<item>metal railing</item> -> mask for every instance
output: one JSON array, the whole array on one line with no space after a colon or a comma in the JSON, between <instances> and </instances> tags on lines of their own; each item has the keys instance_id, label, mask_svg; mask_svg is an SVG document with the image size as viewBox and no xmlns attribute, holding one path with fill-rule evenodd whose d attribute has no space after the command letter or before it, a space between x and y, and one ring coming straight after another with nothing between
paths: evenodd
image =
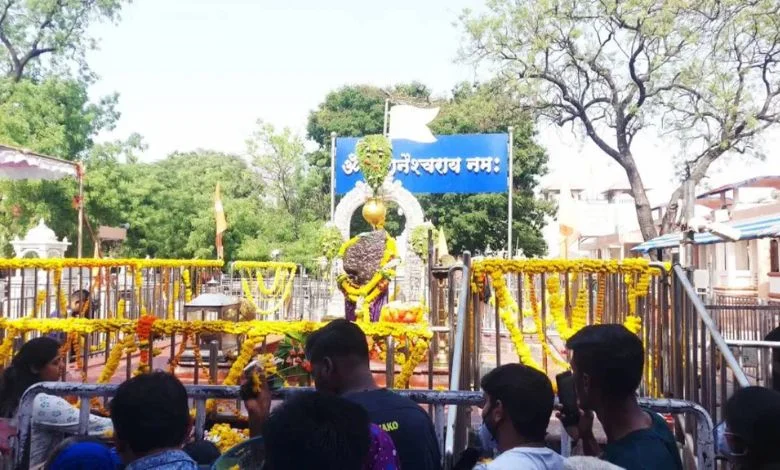
<instances>
[{"instance_id":1,"label":"metal railing","mask_svg":"<svg viewBox=\"0 0 780 470\"><path fill-rule=\"evenodd\" d=\"M470 390L470 380L469 365L471 357L475 355L473 350L464 351L468 345L474 345L468 339L467 331L471 317L469 313L469 306L471 270L470 252L465 252L463 258L464 260L457 312L457 316L454 320L455 331L454 338L454 344L451 357L450 389L455 391ZM461 406L449 406L447 410L447 421L444 446L442 454L444 461L444 469L448 470L452 467L454 456L465 448L469 408Z\"/></svg>"},{"instance_id":2,"label":"metal railing","mask_svg":"<svg viewBox=\"0 0 780 470\"><path fill-rule=\"evenodd\" d=\"M780 389L780 367L776 367L780 361L780 341L738 340L734 340L726 339L726 343L731 349L737 359L740 366L747 376L751 384L776 389Z\"/></svg>"},{"instance_id":3,"label":"metal railing","mask_svg":"<svg viewBox=\"0 0 780 470\"><path fill-rule=\"evenodd\" d=\"M13 454L16 468L20 470L29 468L29 450L31 442L34 398L42 393L59 396L75 396L81 399L78 435L87 435L90 411L90 397L113 397L119 386L111 384L86 384L55 382L41 382L30 387L24 394L20 402L18 420L18 438L15 443ZM445 431L445 406L455 405L464 406L481 406L484 400L481 392L419 390L394 390L399 394L407 397L419 404L427 404L433 406L433 421L440 448L443 451ZM184 385L196 411L194 431L196 440L204 437L206 421L206 400L213 399L235 400L239 398L239 386L192 385ZM274 399L285 399L293 394L312 389L306 388L282 388L274 392Z\"/></svg>"},{"instance_id":4,"label":"metal railing","mask_svg":"<svg viewBox=\"0 0 780 470\"><path fill-rule=\"evenodd\" d=\"M673 310L671 330L675 341L671 342L671 360L665 364L664 373L668 375L669 385L666 389L671 396L699 403L717 421L721 416L721 407L736 387L745 387L749 385L748 378L694 288L685 270L676 264L673 269L673 284L672 288Z\"/></svg>"},{"instance_id":5,"label":"metal railing","mask_svg":"<svg viewBox=\"0 0 780 470\"><path fill-rule=\"evenodd\" d=\"M747 375L693 286L688 272L678 265L674 265L672 273L672 306L669 329L671 338L669 350L659 372L665 380L664 392L668 396L699 404L710 417L717 422L723 419L722 409L727 399L736 389L750 385ZM701 447L704 441L712 439L711 429L705 432L696 422L686 419L677 422L677 428L688 450L701 458L706 454Z\"/></svg>"}]
</instances>

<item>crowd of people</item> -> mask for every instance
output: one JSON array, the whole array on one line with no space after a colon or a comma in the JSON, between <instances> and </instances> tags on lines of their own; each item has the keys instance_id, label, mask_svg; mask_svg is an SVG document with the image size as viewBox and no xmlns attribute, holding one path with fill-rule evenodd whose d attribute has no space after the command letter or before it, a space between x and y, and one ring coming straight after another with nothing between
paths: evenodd
<instances>
[{"instance_id":1,"label":"crowd of people","mask_svg":"<svg viewBox=\"0 0 780 470\"><path fill-rule=\"evenodd\" d=\"M674 470L683 468L677 441L663 417L640 406L636 396L644 365L644 348L638 337L619 325L585 326L567 341L578 404L577 423L565 428L583 455L563 459L548 443L548 431L556 402L552 384L546 374L521 364L506 364L484 375L480 384L485 397L479 438L454 462L454 469L498 470L517 469L544 470L583 469ZM428 414L412 400L378 386L370 369L368 344L362 330L353 323L337 319L309 336L304 349L310 361L316 390L296 392L282 404L272 408L271 387L242 386L241 393L249 418L250 435L261 440L265 468L271 470L431 470L443 468L437 435ZM32 413L32 439L28 452L31 469L74 470L78 469L181 470L208 468L221 454L209 441L192 441L192 422L186 389L175 376L162 372L139 375L121 384L110 404L110 416L90 415L87 436L66 438L77 432L80 412L65 399L43 393L34 397ZM780 392L754 386L735 392L725 407L725 422L717 427L714 436L718 452L743 469L780 470ZM9 450L8 431L16 422L23 392L34 383L59 380L64 365L56 338L42 337L25 342L3 373L0 388L0 417L7 418L0 427L0 451ZM607 442L599 443L593 430L595 417L602 426ZM557 411L563 422L570 422L564 411Z\"/></svg>"}]
</instances>

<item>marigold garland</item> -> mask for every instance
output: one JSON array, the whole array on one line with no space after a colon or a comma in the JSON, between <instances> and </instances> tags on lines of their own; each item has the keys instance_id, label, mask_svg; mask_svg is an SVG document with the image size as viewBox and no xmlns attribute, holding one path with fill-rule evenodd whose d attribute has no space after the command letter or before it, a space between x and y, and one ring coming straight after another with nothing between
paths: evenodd
<instances>
[{"instance_id":1,"label":"marigold garland","mask_svg":"<svg viewBox=\"0 0 780 470\"><path fill-rule=\"evenodd\" d=\"M185 303L190 303L192 300L192 287L189 269L183 267L181 275L182 282L185 288Z\"/></svg>"},{"instance_id":2,"label":"marigold garland","mask_svg":"<svg viewBox=\"0 0 780 470\"><path fill-rule=\"evenodd\" d=\"M321 328L325 323L302 321L265 321L255 320L239 322L227 321L190 321L159 319L145 314L138 320L114 318L104 319L72 318L34 318L0 319L0 328L5 330L6 335L0 346L0 364L8 361L12 353L13 339L19 332L37 331L44 335L53 332L68 332L68 339L62 346L62 352L68 351L75 338L94 332L122 332L124 336L121 346L117 345L110 355L106 368L100 375L108 380L112 377L123 354L132 354L140 349L143 356L141 362L145 367L140 367L136 373L149 371L149 342L153 333L167 335L183 333L189 336L198 345L200 334L224 333L247 336L238 359L234 363L225 380L226 384L237 384L241 373L251 357L254 348L265 336L292 333L306 334ZM413 371L424 359L428 343L433 335L427 323L410 324L380 321L357 323L367 337L393 337L399 341L410 340L415 344L409 357L403 362L404 370L396 382L398 387L406 387ZM193 350L198 370L205 368L197 345Z\"/></svg>"},{"instance_id":3,"label":"marigold garland","mask_svg":"<svg viewBox=\"0 0 780 470\"><path fill-rule=\"evenodd\" d=\"M205 438L216 445L222 454L249 438L249 433L248 429L240 429L232 428L228 423L218 423L213 426L206 434Z\"/></svg>"},{"instance_id":4,"label":"marigold garland","mask_svg":"<svg viewBox=\"0 0 780 470\"><path fill-rule=\"evenodd\" d=\"M340 274L337 278L337 285L348 300L359 305L356 312L357 321L368 321L370 317L370 306L376 299L387 291L391 279L395 277L395 268L387 265L398 256L396 241L385 231L385 250L379 264L380 268L368 282L361 286L354 283L346 273ZM360 234L344 243L339 250L337 257L342 258L347 250L361 238Z\"/></svg>"},{"instance_id":5,"label":"marigold garland","mask_svg":"<svg viewBox=\"0 0 780 470\"><path fill-rule=\"evenodd\" d=\"M280 311L287 305L292 297L295 277L297 266L290 263L284 263L287 267L283 272L290 274L283 276L287 281L283 283L283 291L278 301L269 308L265 310L259 308L257 304L250 288L250 281L252 281L252 274L251 270L246 270L242 271L241 281L243 293L245 298L254 309L257 315L262 316L267 316ZM258 270L256 283L262 294L260 287L264 282L261 274Z\"/></svg>"},{"instance_id":6,"label":"marigold garland","mask_svg":"<svg viewBox=\"0 0 780 470\"><path fill-rule=\"evenodd\" d=\"M160 259L140 259L130 258L126 259L88 258L56 258L42 259L20 258L0 258L0 270L36 269L49 270L55 272L67 268L86 268L90 269L124 267L137 267L142 269L161 268L179 268L183 267L198 268L223 268L224 262L220 260L182 260Z\"/></svg>"},{"instance_id":7,"label":"marigold garland","mask_svg":"<svg viewBox=\"0 0 780 470\"><path fill-rule=\"evenodd\" d=\"M597 299L596 309L595 316L594 324L601 324L603 321L603 315L605 310L606 294L606 274L601 272L598 276Z\"/></svg>"},{"instance_id":8,"label":"marigold garland","mask_svg":"<svg viewBox=\"0 0 780 470\"><path fill-rule=\"evenodd\" d=\"M473 266L472 288L478 293L483 292L486 277L492 281L495 297L498 301L500 318L509 332L513 344L522 362L532 365L536 362L531 356L530 350L524 341L522 333L516 325L520 314L519 309L509 290L504 278L505 273L524 273L526 278L526 290L529 294L532 314L543 353L552 358L559 366L569 367L557 354L553 354L546 337L545 326L542 322L532 276L536 274L550 274L546 282L549 311L557 330L564 341L571 337L577 331L587 324L587 284L582 282L577 296L577 300L572 313L571 324L566 320L564 300L561 293L560 273L571 272L576 280L579 273L594 273L598 275L598 294L595 323L600 323L603 315L606 281L606 274L619 273L624 274L628 288L629 311L623 325L637 335L641 330L641 318L636 315L636 300L648 294L651 276L659 272L658 268L650 266L646 260L633 258L620 261L584 260L504 260L490 259L475 262ZM567 284L566 289L572 287Z\"/></svg>"},{"instance_id":9,"label":"marigold garland","mask_svg":"<svg viewBox=\"0 0 780 470\"><path fill-rule=\"evenodd\" d=\"M395 384L396 388L408 388L412 376L416 367L420 364L427 354L429 346L428 341L419 338L414 344L410 353L409 357L404 364Z\"/></svg>"},{"instance_id":10,"label":"marigold garland","mask_svg":"<svg viewBox=\"0 0 780 470\"><path fill-rule=\"evenodd\" d=\"M180 341L178 349L169 362L169 373L174 374L177 367L186 349L187 345L189 341L190 333L185 331Z\"/></svg>"},{"instance_id":11,"label":"marigold garland","mask_svg":"<svg viewBox=\"0 0 780 470\"><path fill-rule=\"evenodd\" d=\"M137 323L136 328L136 334L138 341L138 346L140 349L140 360L135 375L143 373L149 372L151 365L151 358L149 352L149 346L152 336L152 327L158 318L152 315L142 314Z\"/></svg>"}]
</instances>

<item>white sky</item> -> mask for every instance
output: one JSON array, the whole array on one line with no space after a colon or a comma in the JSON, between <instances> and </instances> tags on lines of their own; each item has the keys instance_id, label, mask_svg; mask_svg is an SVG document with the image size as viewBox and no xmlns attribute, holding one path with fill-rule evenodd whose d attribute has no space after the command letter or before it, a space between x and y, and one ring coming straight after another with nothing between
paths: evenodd
<instances>
[{"instance_id":1,"label":"white sky","mask_svg":"<svg viewBox=\"0 0 780 470\"><path fill-rule=\"evenodd\" d=\"M103 139L123 138L138 131L150 146L143 159L159 159L174 151L204 148L241 153L258 117L279 127L288 126L303 134L309 112L323 100L327 92L346 84L366 83L381 86L417 80L428 85L438 94L447 93L455 83L476 77L473 68L454 62L461 36L453 24L464 7L479 8L484 0L332 0L325 2L314 0L136 0L125 8L119 25L98 25L92 30L101 40L101 49L90 54L88 63L101 78L91 91L94 97L119 91L122 116L115 131L102 135ZM563 170L573 178L583 174L581 166L607 166L608 158L590 143L571 135L571 131L541 126L539 140L551 155L551 168ZM649 138L635 142L635 153L647 185L661 189L673 178L669 146ZM780 157L774 149L780 139L770 138L766 149L770 157L765 164L749 165L741 160L724 166L712 176L714 185L760 174L780 174ZM611 181L621 173L612 171Z\"/></svg>"}]
</instances>

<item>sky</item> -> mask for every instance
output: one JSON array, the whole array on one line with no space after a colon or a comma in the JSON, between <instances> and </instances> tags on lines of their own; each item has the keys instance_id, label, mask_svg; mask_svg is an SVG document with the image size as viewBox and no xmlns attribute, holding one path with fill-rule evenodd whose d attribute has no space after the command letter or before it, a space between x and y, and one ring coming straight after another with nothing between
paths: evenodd
<instances>
[{"instance_id":1,"label":"sky","mask_svg":"<svg viewBox=\"0 0 780 470\"><path fill-rule=\"evenodd\" d=\"M416 80L426 84L438 94L446 94L457 82L474 79L478 73L471 65L455 62L462 34L454 24L464 8L480 9L485 0L330 0L326 2L311 0L280 1L274 0L136 0L125 7L119 24L98 24L90 32L100 40L100 49L89 54L89 65L101 77L90 91L95 98L118 91L121 117L115 130L100 136L102 140L124 138L137 131L149 146L143 160L161 159L172 152L204 148L241 154L258 118L305 135L306 118L331 90L347 84L388 85ZM569 131L541 124L538 140L548 150L553 177L579 178L600 175L599 180L621 180L621 173L595 145ZM634 143L635 155L647 185L666 191L674 182L669 144L649 136ZM780 174L780 156L771 153L780 141L776 134L769 137L766 147L771 157L762 165L737 160L725 162L713 169L712 185L761 174Z\"/></svg>"}]
</instances>

